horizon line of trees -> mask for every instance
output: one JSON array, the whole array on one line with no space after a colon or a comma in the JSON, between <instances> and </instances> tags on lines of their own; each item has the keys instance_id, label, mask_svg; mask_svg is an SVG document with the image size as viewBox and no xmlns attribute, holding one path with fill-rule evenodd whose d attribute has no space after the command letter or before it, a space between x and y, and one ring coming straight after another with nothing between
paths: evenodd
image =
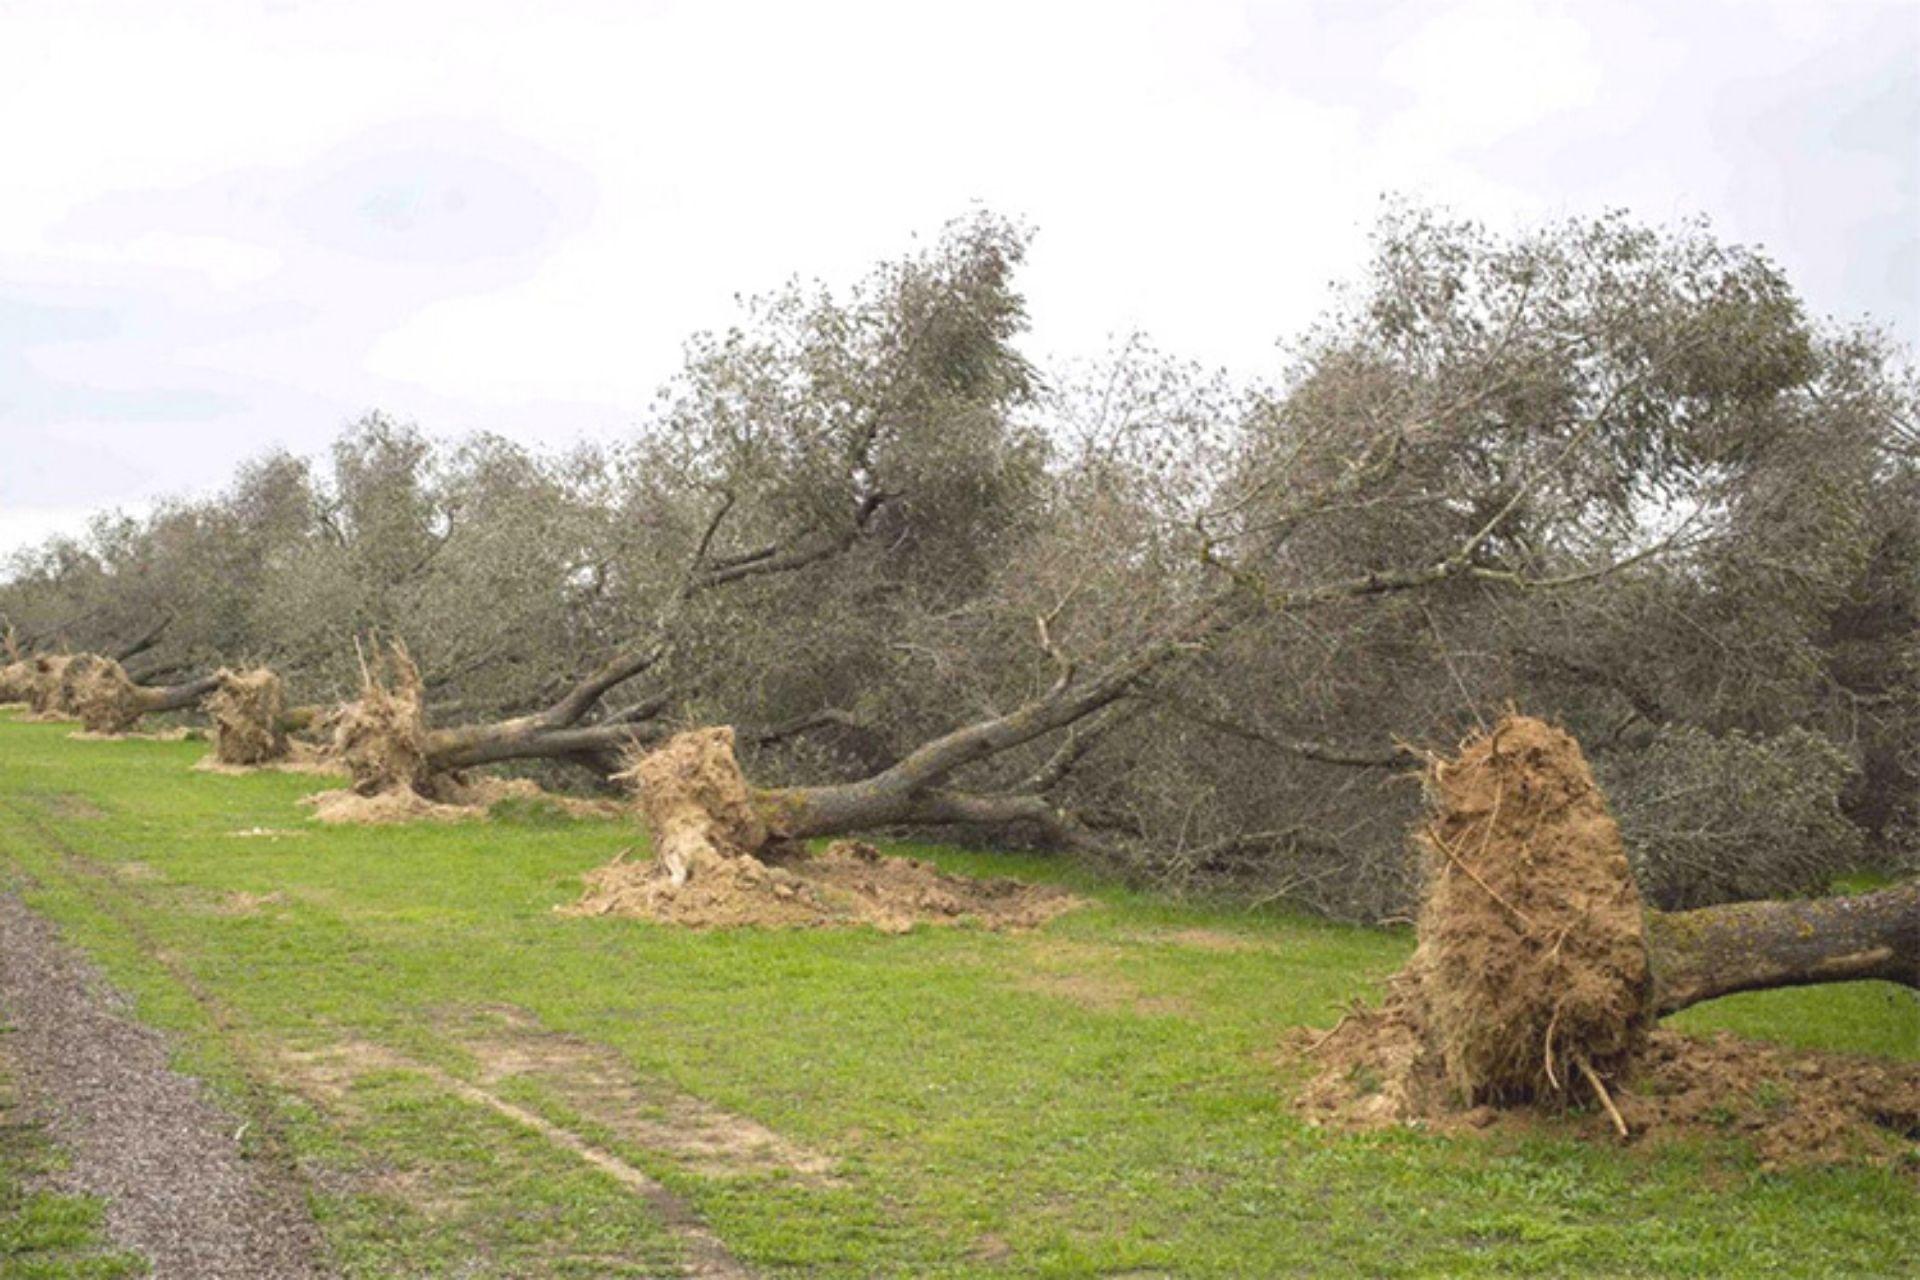
<instances>
[{"instance_id":1,"label":"horizon line of trees","mask_svg":"<svg viewBox=\"0 0 1920 1280\"><path fill-rule=\"evenodd\" d=\"M1069 847L1175 886L1219 883L1358 919L1397 914L1414 896L1412 752L1449 746L1510 705L1560 721L1584 743L1616 807L1648 899L1667 909L1804 892L1859 864L1911 871L1920 816L1920 395L1908 357L1880 334L1813 322L1776 265L1693 224L1663 230L1614 214L1501 237L1421 209L1396 209L1378 227L1370 270L1267 381L1233 383L1128 341L1100 366L1047 374L1021 354L1023 229L983 213L841 294L795 284L749 304L737 327L690 340L684 367L630 442L547 453L487 435L443 442L376 412L349 426L320 463L274 452L246 464L220 494L97 519L85 538L53 538L0 570L0 614L26 649L109 652L144 684L177 683L219 666L271 665L299 703L350 699L362 681L355 641L376 634L408 645L449 768L538 754L537 768L606 770L611 742L698 724L732 723L755 781L860 803L875 825L954 826L996 839ZM550 750L483 752L537 720Z\"/></svg>"}]
</instances>

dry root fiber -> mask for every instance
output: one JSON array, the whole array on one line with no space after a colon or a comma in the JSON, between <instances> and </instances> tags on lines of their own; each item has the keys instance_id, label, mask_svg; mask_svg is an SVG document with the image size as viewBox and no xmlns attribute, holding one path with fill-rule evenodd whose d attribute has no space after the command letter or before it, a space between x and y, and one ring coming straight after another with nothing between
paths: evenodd
<instances>
[{"instance_id":1,"label":"dry root fiber","mask_svg":"<svg viewBox=\"0 0 1920 1280\"><path fill-rule=\"evenodd\" d=\"M584 898L566 910L571 914L636 916L693 928L867 925L889 932L903 932L918 924L974 923L993 929L1033 928L1080 903L1055 887L949 875L920 860L884 856L870 845L841 840L814 856L771 823L739 769L732 730L722 726L683 733L635 761L625 775L636 787L657 856L650 862L615 861L588 874Z\"/></svg>"},{"instance_id":2,"label":"dry root fiber","mask_svg":"<svg viewBox=\"0 0 1920 1280\"><path fill-rule=\"evenodd\" d=\"M32 714L37 717L50 718L68 718L71 713L62 697L64 673L74 657L64 654L42 654L30 660L31 669L26 690L26 700Z\"/></svg>"},{"instance_id":3,"label":"dry root fiber","mask_svg":"<svg viewBox=\"0 0 1920 1280\"><path fill-rule=\"evenodd\" d=\"M1577 745L1569 735L1538 720L1510 715L1491 732L1467 744L1455 760L1435 763L1428 778L1435 814L1420 838L1430 857L1428 893L1419 920L1418 986L1428 1030L1450 1086L1463 1102L1496 1104L1561 1097L1600 1088L1591 1078L1616 1075L1642 1043L1649 1021L1650 976L1642 930L1642 908L1617 827Z\"/></svg>"},{"instance_id":4,"label":"dry root fiber","mask_svg":"<svg viewBox=\"0 0 1920 1280\"><path fill-rule=\"evenodd\" d=\"M279 676L266 667L238 672L224 669L218 673L218 687L205 703L214 727L214 758L221 763L238 766L258 766L287 759L290 751L289 740L281 724L285 713L284 685Z\"/></svg>"},{"instance_id":5,"label":"dry root fiber","mask_svg":"<svg viewBox=\"0 0 1920 1280\"><path fill-rule=\"evenodd\" d=\"M85 730L92 734L117 735L128 733L145 710L139 690L117 660L99 655L84 654L75 656L65 666L60 677L59 699L62 707L81 721Z\"/></svg>"},{"instance_id":6,"label":"dry root fiber","mask_svg":"<svg viewBox=\"0 0 1920 1280\"><path fill-rule=\"evenodd\" d=\"M425 801L434 801L432 769L428 758L423 686L418 670L402 644L395 642L369 662L362 658L361 667L363 679L360 699L341 705L332 720L332 753L348 770L353 780L352 790L365 798L403 790Z\"/></svg>"},{"instance_id":7,"label":"dry root fiber","mask_svg":"<svg viewBox=\"0 0 1920 1280\"><path fill-rule=\"evenodd\" d=\"M26 703L32 685L34 669L19 646L14 629L10 626L0 633L0 704Z\"/></svg>"},{"instance_id":8,"label":"dry root fiber","mask_svg":"<svg viewBox=\"0 0 1920 1280\"><path fill-rule=\"evenodd\" d=\"M1783 1159L1796 1147L1813 1159L1896 1154L1911 1141L1920 1099L1920 1066L1784 1051L1737 1041L1707 1042L1652 1029L1651 984L1639 902L1617 829L1573 739L1539 720L1510 716L1429 773L1434 816L1418 839L1430 857L1427 897L1418 920L1419 947L1379 1009L1354 1009L1326 1034L1301 1036L1291 1049L1316 1071L1299 1094L1299 1107L1318 1121L1361 1126L1409 1123L1448 1129L1535 1122L1574 1103L1590 1104L1584 1118L1556 1121L1620 1136L1654 1126L1673 1133L1708 1124L1725 1133L1723 1106L1752 1101L1761 1152Z\"/></svg>"},{"instance_id":9,"label":"dry root fiber","mask_svg":"<svg viewBox=\"0 0 1920 1280\"><path fill-rule=\"evenodd\" d=\"M34 670L31 663L24 661L15 661L0 665L0 704L26 704L33 686Z\"/></svg>"}]
</instances>

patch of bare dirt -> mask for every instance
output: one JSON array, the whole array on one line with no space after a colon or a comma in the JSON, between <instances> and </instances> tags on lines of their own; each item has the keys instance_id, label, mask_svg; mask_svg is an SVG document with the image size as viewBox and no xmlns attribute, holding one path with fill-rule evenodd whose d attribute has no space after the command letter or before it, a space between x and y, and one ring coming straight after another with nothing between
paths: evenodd
<instances>
[{"instance_id":1,"label":"patch of bare dirt","mask_svg":"<svg viewBox=\"0 0 1920 1280\"><path fill-rule=\"evenodd\" d=\"M257 893L237 891L224 896L214 909L217 914L231 916L258 915L263 907L278 904L286 900L280 892Z\"/></svg>"},{"instance_id":2,"label":"patch of bare dirt","mask_svg":"<svg viewBox=\"0 0 1920 1280\"><path fill-rule=\"evenodd\" d=\"M285 838L304 838L309 834L306 830L270 828L256 826L251 828L236 830L227 833L229 838L239 838L277 840Z\"/></svg>"},{"instance_id":3,"label":"patch of bare dirt","mask_svg":"<svg viewBox=\"0 0 1920 1280\"><path fill-rule=\"evenodd\" d=\"M1279 947L1271 943L1221 930L1194 927L1175 930L1143 932L1126 935L1128 940L1157 945L1169 945L1189 949L1224 954L1269 953L1277 951Z\"/></svg>"},{"instance_id":4,"label":"patch of bare dirt","mask_svg":"<svg viewBox=\"0 0 1920 1280\"><path fill-rule=\"evenodd\" d=\"M562 911L579 916L629 916L700 929L742 927L795 928L861 925L900 934L918 925L970 924L992 930L1034 929L1083 902L1060 888L1005 879L981 879L949 874L922 860L885 855L869 844L838 840L816 855L799 848L783 852L776 863L742 855L703 859L698 874L676 885L665 862L616 860L587 874L584 897Z\"/></svg>"},{"instance_id":5,"label":"patch of bare dirt","mask_svg":"<svg viewBox=\"0 0 1920 1280\"><path fill-rule=\"evenodd\" d=\"M689 1095L636 1080L630 1067L616 1052L582 1039L546 1030L520 1009L495 1008L469 1013L447 1023L451 1037L479 1063L482 1086L517 1077L534 1080L576 1112L635 1146L665 1155L706 1176L727 1177L782 1171L825 1183L833 1180L834 1160L796 1143L756 1121Z\"/></svg>"},{"instance_id":6,"label":"patch of bare dirt","mask_svg":"<svg viewBox=\"0 0 1920 1280\"><path fill-rule=\"evenodd\" d=\"M346 789L325 791L302 797L298 803L311 809L316 820L329 825L387 825L422 821L453 822L479 819L485 816L485 809L437 802L405 787L365 795Z\"/></svg>"},{"instance_id":7,"label":"patch of bare dirt","mask_svg":"<svg viewBox=\"0 0 1920 1280\"><path fill-rule=\"evenodd\" d=\"M1123 1012L1154 1016L1192 1016L1193 1008L1180 999L1147 995L1133 983L1117 975L1088 972L1055 972L1025 975L1018 983L1022 989L1039 994L1066 1000L1078 1006L1100 1012Z\"/></svg>"},{"instance_id":8,"label":"patch of bare dirt","mask_svg":"<svg viewBox=\"0 0 1920 1280\"><path fill-rule=\"evenodd\" d=\"M291 1084L322 1103L338 1107L358 1078L379 1072L404 1071L425 1077L439 1089L470 1104L486 1107L602 1172L639 1197L678 1240L685 1252L686 1274L699 1280L751 1280L752 1272L737 1260L685 1200L638 1168L607 1149L480 1084L470 1082L381 1046L351 1040L282 1058Z\"/></svg>"}]
</instances>

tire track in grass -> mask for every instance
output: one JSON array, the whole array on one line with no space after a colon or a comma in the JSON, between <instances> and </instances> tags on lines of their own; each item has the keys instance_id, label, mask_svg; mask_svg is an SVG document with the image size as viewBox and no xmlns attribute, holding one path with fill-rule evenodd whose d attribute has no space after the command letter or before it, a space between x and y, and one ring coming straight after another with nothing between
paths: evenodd
<instances>
[{"instance_id":1,"label":"tire track in grass","mask_svg":"<svg viewBox=\"0 0 1920 1280\"><path fill-rule=\"evenodd\" d=\"M142 896L65 840L38 815L8 801L5 807L53 852L72 883L98 911L121 927L143 956L162 968L194 1000L235 1062L243 1086L249 1125L258 1124L263 1145L282 1179L306 1188L273 1106L271 1087L265 1082L278 1073L254 1049L249 1038L237 1024L231 1007L162 946L122 900ZM391 1060L394 1066L423 1075L444 1091L472 1105L485 1106L608 1175L642 1200L683 1247L690 1274L696 1280L754 1280L755 1273L731 1253L688 1201L625 1160L540 1115L436 1067L403 1056L382 1047L359 1046ZM181 1273L184 1280L219 1280L215 1272ZM260 1271L233 1274L266 1279L282 1273Z\"/></svg>"}]
</instances>

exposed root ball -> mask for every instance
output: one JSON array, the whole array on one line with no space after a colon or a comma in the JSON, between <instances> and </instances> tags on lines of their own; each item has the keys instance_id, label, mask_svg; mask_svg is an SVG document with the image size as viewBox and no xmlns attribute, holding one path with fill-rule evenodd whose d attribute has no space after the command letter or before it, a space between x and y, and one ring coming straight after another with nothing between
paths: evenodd
<instances>
[{"instance_id":1,"label":"exposed root ball","mask_svg":"<svg viewBox=\"0 0 1920 1280\"><path fill-rule=\"evenodd\" d=\"M67 667L74 659L68 654L42 654L30 661L31 670L26 699L33 715L44 717L62 717L71 713L62 698L63 678Z\"/></svg>"},{"instance_id":2,"label":"exposed root ball","mask_svg":"<svg viewBox=\"0 0 1920 1280\"><path fill-rule=\"evenodd\" d=\"M285 759L289 753L289 741L281 723L285 712L284 685L278 675L266 667L239 672L224 669L218 673L218 687L205 703L214 725L215 758L226 765L254 766Z\"/></svg>"},{"instance_id":3,"label":"exposed root ball","mask_svg":"<svg viewBox=\"0 0 1920 1280\"><path fill-rule=\"evenodd\" d=\"M1573 738L1538 720L1510 715L1490 733L1467 744L1456 760L1435 764L1428 779L1436 814L1420 838L1431 857L1429 889L1419 921L1418 985L1429 1039L1440 1055L1446 1079L1463 1102L1498 1104L1601 1090L1588 1074L1617 1075L1641 1046L1650 1022L1650 975L1642 929L1642 908L1617 828Z\"/></svg>"},{"instance_id":4,"label":"exposed root ball","mask_svg":"<svg viewBox=\"0 0 1920 1280\"><path fill-rule=\"evenodd\" d=\"M737 765L732 728L718 727L685 732L635 760L623 776L635 784L657 857L641 864L618 860L587 875L586 895L568 911L580 915L632 915L696 928L740 926L799 927L863 923L891 932L903 932L917 923L952 923L967 919L991 928L1031 927L1079 904L1055 888L951 876L915 859L885 857L871 846L841 840L814 857L772 822Z\"/></svg>"},{"instance_id":5,"label":"exposed root ball","mask_svg":"<svg viewBox=\"0 0 1920 1280\"><path fill-rule=\"evenodd\" d=\"M621 778L634 784L657 857L674 888L684 884L693 874L718 862L757 857L775 836L753 803L752 794L736 759L734 729L723 726L694 730L677 735L655 750L634 756Z\"/></svg>"},{"instance_id":6,"label":"exposed root ball","mask_svg":"<svg viewBox=\"0 0 1920 1280\"><path fill-rule=\"evenodd\" d=\"M125 734L137 722L144 709L140 690L128 676L119 662L109 657L86 654L77 656L67 663L60 678L59 698L65 710L79 718L87 732L101 734Z\"/></svg>"},{"instance_id":7,"label":"exposed root ball","mask_svg":"<svg viewBox=\"0 0 1920 1280\"><path fill-rule=\"evenodd\" d=\"M429 764L422 681L404 646L396 642L362 667L363 681L360 699L340 706L333 719L333 753L351 773L354 791L365 797L401 789L431 799L432 771Z\"/></svg>"},{"instance_id":8,"label":"exposed root ball","mask_svg":"<svg viewBox=\"0 0 1920 1280\"><path fill-rule=\"evenodd\" d=\"M24 660L16 660L0 665L0 704L26 703L32 690L35 674L33 664Z\"/></svg>"}]
</instances>

